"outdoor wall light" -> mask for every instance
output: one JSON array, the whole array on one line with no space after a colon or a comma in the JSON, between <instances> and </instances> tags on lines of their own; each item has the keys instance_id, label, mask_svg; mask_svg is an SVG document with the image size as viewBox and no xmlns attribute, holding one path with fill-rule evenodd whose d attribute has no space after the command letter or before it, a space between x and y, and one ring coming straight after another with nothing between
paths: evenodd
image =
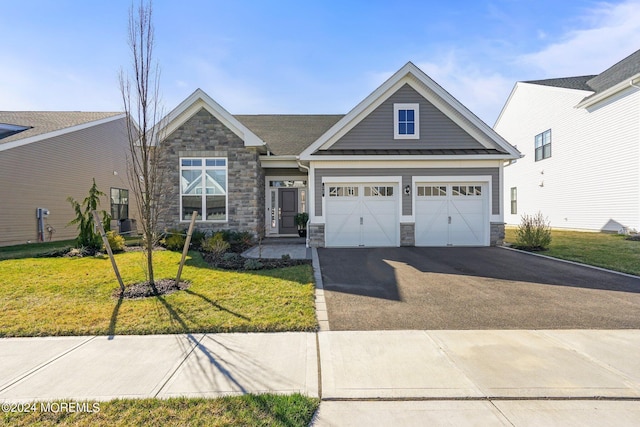
<instances>
[{"instance_id":1,"label":"outdoor wall light","mask_svg":"<svg viewBox=\"0 0 640 427\"><path fill-rule=\"evenodd\" d=\"M410 185L406 185L404 188L404 193L405 195L409 195L411 193L411 189Z\"/></svg>"}]
</instances>

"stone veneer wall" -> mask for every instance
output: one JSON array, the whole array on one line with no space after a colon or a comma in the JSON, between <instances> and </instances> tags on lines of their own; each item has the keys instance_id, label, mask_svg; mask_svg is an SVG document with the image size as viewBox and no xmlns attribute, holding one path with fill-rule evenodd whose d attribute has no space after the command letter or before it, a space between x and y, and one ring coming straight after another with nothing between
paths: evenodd
<instances>
[{"instance_id":1,"label":"stone veneer wall","mask_svg":"<svg viewBox=\"0 0 640 427\"><path fill-rule=\"evenodd\" d=\"M503 245L505 236L505 223L490 223L490 246L499 246Z\"/></svg>"},{"instance_id":2,"label":"stone veneer wall","mask_svg":"<svg viewBox=\"0 0 640 427\"><path fill-rule=\"evenodd\" d=\"M222 157L227 159L228 189L227 222L222 223L204 222L197 221L196 228L203 230L225 230L250 231L255 235L264 233L264 174L259 162L259 154L255 148L246 148L241 139L206 110L202 109L166 138L166 160L169 189L162 216L162 226L169 228L187 228L188 222L180 222L180 157Z\"/></svg>"},{"instance_id":3,"label":"stone veneer wall","mask_svg":"<svg viewBox=\"0 0 640 427\"><path fill-rule=\"evenodd\" d=\"M415 223L400 223L400 246L415 246Z\"/></svg>"},{"instance_id":4,"label":"stone veneer wall","mask_svg":"<svg viewBox=\"0 0 640 427\"><path fill-rule=\"evenodd\" d=\"M309 246L318 248L319 247L325 247L325 228L324 224L316 224L310 223L308 233L309 231Z\"/></svg>"}]
</instances>

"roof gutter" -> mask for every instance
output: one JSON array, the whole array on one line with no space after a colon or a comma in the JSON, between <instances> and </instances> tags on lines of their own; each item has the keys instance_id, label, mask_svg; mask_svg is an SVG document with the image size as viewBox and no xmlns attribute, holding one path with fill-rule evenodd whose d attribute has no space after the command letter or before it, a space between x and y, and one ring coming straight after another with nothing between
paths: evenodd
<instances>
[{"instance_id":1,"label":"roof gutter","mask_svg":"<svg viewBox=\"0 0 640 427\"><path fill-rule=\"evenodd\" d=\"M608 89L600 93L592 95L584 99L573 108L586 108L591 106L613 95L630 86L638 88L638 86L634 84L634 81L640 81L640 73L637 73L629 78L628 83L627 80L623 81Z\"/></svg>"}]
</instances>

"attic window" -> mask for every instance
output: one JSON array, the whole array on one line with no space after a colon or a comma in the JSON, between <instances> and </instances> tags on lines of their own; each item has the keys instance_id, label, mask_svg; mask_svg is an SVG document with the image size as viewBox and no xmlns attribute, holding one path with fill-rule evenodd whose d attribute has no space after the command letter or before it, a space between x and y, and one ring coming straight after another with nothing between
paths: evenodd
<instances>
[{"instance_id":1,"label":"attic window","mask_svg":"<svg viewBox=\"0 0 640 427\"><path fill-rule=\"evenodd\" d=\"M419 139L419 104L415 103L407 104L394 104L394 139Z\"/></svg>"},{"instance_id":2,"label":"attic window","mask_svg":"<svg viewBox=\"0 0 640 427\"><path fill-rule=\"evenodd\" d=\"M14 125L10 124L0 123L0 139L2 139L21 132L25 130L30 129L30 127L24 126Z\"/></svg>"}]
</instances>

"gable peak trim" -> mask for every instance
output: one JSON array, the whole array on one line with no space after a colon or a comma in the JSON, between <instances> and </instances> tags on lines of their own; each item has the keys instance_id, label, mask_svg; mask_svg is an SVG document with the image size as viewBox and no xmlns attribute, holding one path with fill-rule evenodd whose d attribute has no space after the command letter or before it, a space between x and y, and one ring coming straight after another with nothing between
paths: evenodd
<instances>
[{"instance_id":1,"label":"gable peak trim","mask_svg":"<svg viewBox=\"0 0 640 427\"><path fill-rule=\"evenodd\" d=\"M172 133L191 118L203 108L222 123L240 138L243 140L246 147L255 147L266 146L265 142L249 129L206 93L202 89L198 88L165 117L162 121L165 124L161 127L165 137Z\"/></svg>"},{"instance_id":2,"label":"gable peak trim","mask_svg":"<svg viewBox=\"0 0 640 427\"><path fill-rule=\"evenodd\" d=\"M328 149L345 134L363 120L364 118L406 84L413 88L455 123L475 138L484 146L494 145L502 149L515 159L521 156L518 150L512 146L492 129L414 64L409 61L340 120L305 150L300 154L301 159L310 160L313 153L321 149Z\"/></svg>"}]
</instances>

